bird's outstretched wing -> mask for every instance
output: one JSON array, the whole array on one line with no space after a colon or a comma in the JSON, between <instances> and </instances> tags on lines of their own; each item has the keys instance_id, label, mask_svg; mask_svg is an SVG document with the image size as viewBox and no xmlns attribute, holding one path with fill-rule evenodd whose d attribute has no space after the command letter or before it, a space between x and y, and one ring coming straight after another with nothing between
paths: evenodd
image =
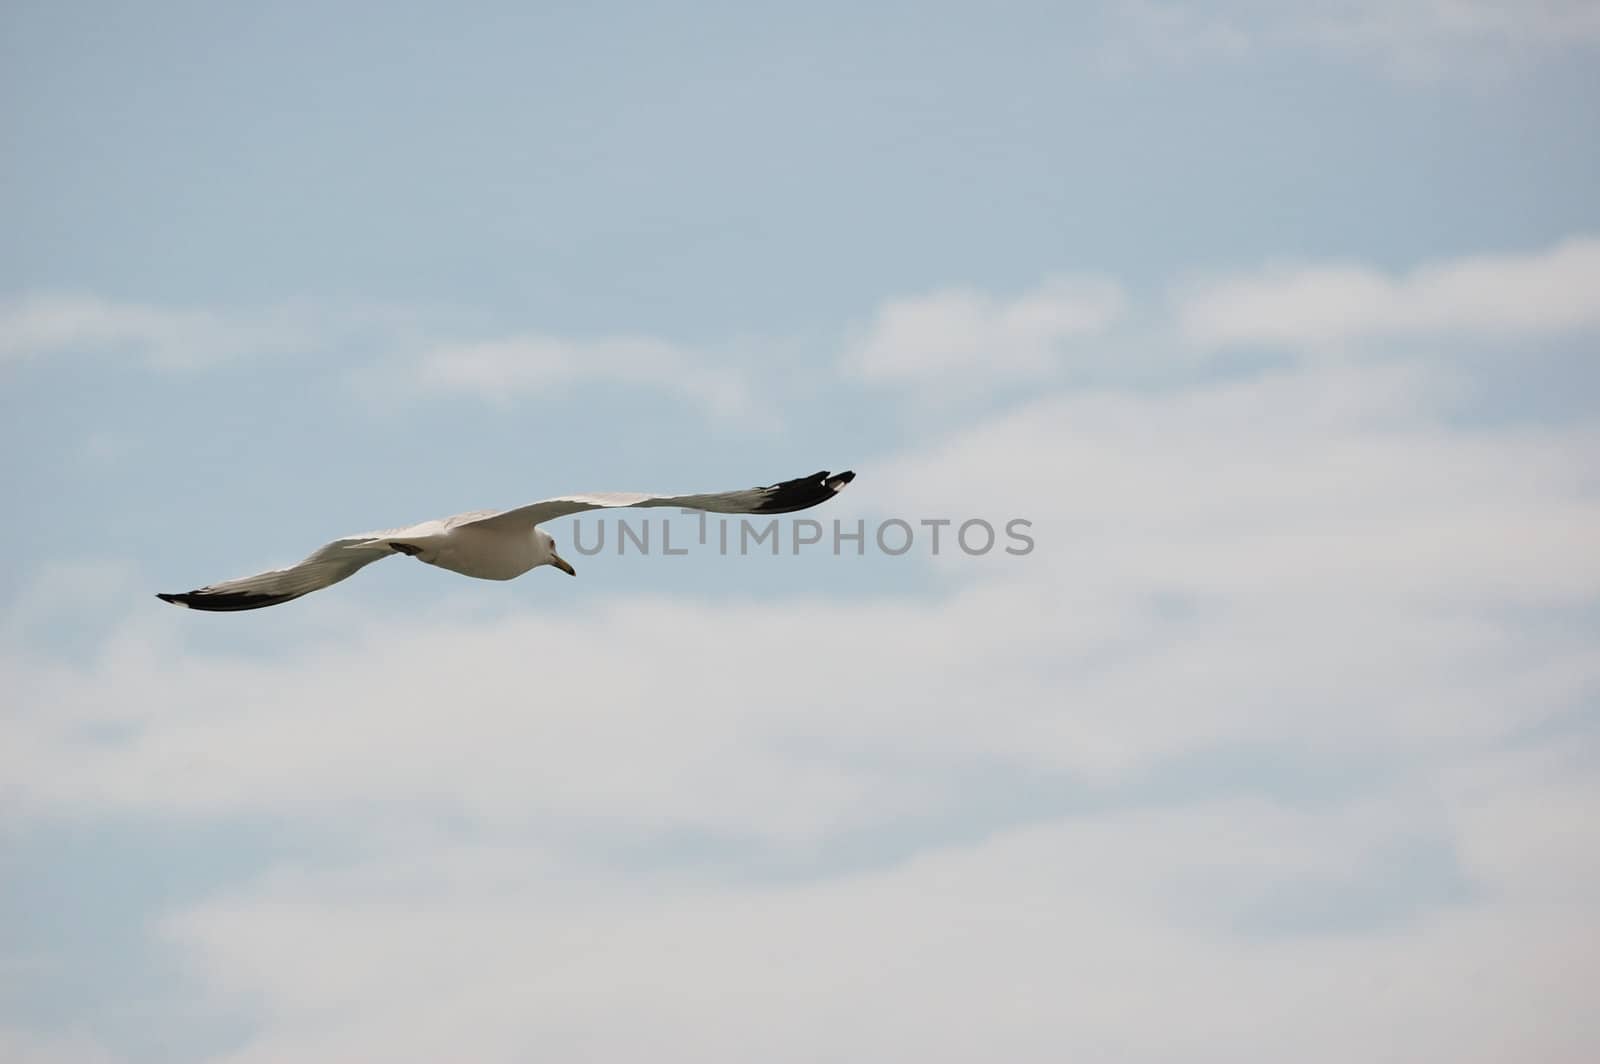
<instances>
[{"instance_id":1,"label":"bird's outstretched wing","mask_svg":"<svg viewBox=\"0 0 1600 1064\"><path fill-rule=\"evenodd\" d=\"M444 530L442 522L431 521L410 527L343 537L324 545L296 564L210 585L185 593L157 593L160 600L194 609L208 611L243 611L281 604L344 580L367 565L403 551L390 540L438 533Z\"/></svg>"},{"instance_id":2,"label":"bird's outstretched wing","mask_svg":"<svg viewBox=\"0 0 1600 1064\"><path fill-rule=\"evenodd\" d=\"M553 519L600 508L667 507L736 514L782 514L810 508L828 500L854 479L852 470L837 474L821 471L813 474L765 486L719 493L676 495L629 493L596 493L562 496L503 511L482 511L458 515L445 521L450 528L468 525L497 529L528 528Z\"/></svg>"}]
</instances>

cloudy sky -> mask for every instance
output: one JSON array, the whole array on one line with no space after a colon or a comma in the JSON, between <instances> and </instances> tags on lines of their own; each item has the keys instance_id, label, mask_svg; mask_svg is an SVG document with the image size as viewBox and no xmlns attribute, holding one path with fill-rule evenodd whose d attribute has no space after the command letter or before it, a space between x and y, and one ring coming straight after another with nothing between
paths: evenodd
<instances>
[{"instance_id":1,"label":"cloudy sky","mask_svg":"<svg viewBox=\"0 0 1600 1064\"><path fill-rule=\"evenodd\" d=\"M0 1059L17 1062L529 1061L1590 1061L1600 1054L1600 653L1600 10L1589 0L1397 0L925 4L12 3L0 15L0 535ZM150 597L292 560L334 535L578 490L712 491L849 466L859 479L816 517L831 522L1030 520L1031 553L864 549L575 557L578 580L544 569L506 585L467 581L399 558L291 606L234 616L174 611Z\"/></svg>"}]
</instances>

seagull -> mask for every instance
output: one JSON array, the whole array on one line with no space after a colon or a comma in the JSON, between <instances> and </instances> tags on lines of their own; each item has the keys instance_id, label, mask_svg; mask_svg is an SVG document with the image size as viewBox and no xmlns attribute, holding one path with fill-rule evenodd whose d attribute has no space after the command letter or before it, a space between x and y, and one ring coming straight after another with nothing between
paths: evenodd
<instances>
[{"instance_id":1,"label":"seagull","mask_svg":"<svg viewBox=\"0 0 1600 1064\"><path fill-rule=\"evenodd\" d=\"M202 611L244 611L279 605L344 580L371 563L398 553L465 576L498 581L511 580L539 566L549 565L576 576L574 568L557 553L553 537L537 526L553 519L600 508L665 507L735 514L783 514L805 509L824 503L854 479L853 470L835 474L820 472L767 486L713 494L659 495L632 493L603 493L560 496L509 510L468 512L400 528L343 537L326 544L295 565L206 586L186 593L157 593L162 601Z\"/></svg>"}]
</instances>

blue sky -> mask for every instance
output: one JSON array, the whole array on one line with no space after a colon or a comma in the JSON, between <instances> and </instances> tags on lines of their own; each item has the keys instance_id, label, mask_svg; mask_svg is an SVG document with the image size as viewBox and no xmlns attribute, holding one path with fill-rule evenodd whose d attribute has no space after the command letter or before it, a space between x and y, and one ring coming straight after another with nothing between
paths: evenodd
<instances>
[{"instance_id":1,"label":"blue sky","mask_svg":"<svg viewBox=\"0 0 1600 1064\"><path fill-rule=\"evenodd\" d=\"M0 38L0 486L20 504L0 532L0 855L0 1057L28 1062L523 1059L1193 1060L1196 1045L1229 1059L1592 1059L1596 871L1600 488L1600 140L1593 113L1600 29L1592 4L1487 0L1192 5L1129 0L1101 4L617 5L7 4ZM906 556L595 557L507 584L472 583L401 559L282 609L221 616L172 611L150 597L294 559L332 536L579 490L718 490L845 466L860 477L821 520L1030 519L1037 548L1025 557Z\"/></svg>"}]
</instances>

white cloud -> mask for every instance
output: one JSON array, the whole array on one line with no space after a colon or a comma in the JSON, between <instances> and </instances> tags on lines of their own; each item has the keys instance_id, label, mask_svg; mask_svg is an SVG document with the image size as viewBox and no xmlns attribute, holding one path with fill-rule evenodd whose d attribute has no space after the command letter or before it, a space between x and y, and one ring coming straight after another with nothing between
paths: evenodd
<instances>
[{"instance_id":1,"label":"white cloud","mask_svg":"<svg viewBox=\"0 0 1600 1064\"><path fill-rule=\"evenodd\" d=\"M44 626L62 623L84 628L84 614L105 611L115 618L118 607L139 590L138 569L126 562L80 559L73 562L46 562L29 567L30 579L0 613L0 644L25 645L30 632Z\"/></svg>"},{"instance_id":2,"label":"white cloud","mask_svg":"<svg viewBox=\"0 0 1600 1064\"><path fill-rule=\"evenodd\" d=\"M197 977L260 1007L267 1021L228 1064L281 1060L520 1060L532 1055L617 1062L658 1056L709 1061L854 1059L1191 1060L1196 1045L1232 1060L1350 1061L1384 1054L1404 1059L1584 1061L1600 1033L1586 995L1600 965L1573 928L1593 907L1575 891L1563 905L1521 888L1522 876L1480 880L1493 904L1454 902L1350 935L1309 928L1288 935L1251 931L1251 921L1288 908L1326 906L1319 889L1363 897L1406 888L1403 856L1429 826L1422 806L1380 800L1343 809L1280 809L1252 801L1218 801L1183 810L1128 811L1025 828L859 875L789 884L711 884L677 875L600 875L524 848L382 845L339 869L291 870L167 920L165 933L195 961ZM1528 825L1494 822L1503 791L1464 805L1463 843L1492 849ZM1590 838L1541 853L1540 872L1553 879L1583 870L1585 887L1600 885L1583 863ZM1592 786L1543 780L1537 789L1576 788L1590 814L1598 809Z\"/></svg>"},{"instance_id":3,"label":"white cloud","mask_svg":"<svg viewBox=\"0 0 1600 1064\"><path fill-rule=\"evenodd\" d=\"M1600 594L1600 505L1590 487L1596 437L1585 429L1460 431L1436 423L1425 371L1315 369L1167 394L1081 393L1039 401L896 460L862 464L875 504L912 518L950 516L950 484L962 485L962 509L996 520L1030 517L1039 546L1029 558L948 559L965 574L932 605L921 601L594 604L566 616L515 613L484 622L393 617L361 623L298 667L198 657L169 641L177 626L219 619L162 613L111 642L90 670L49 669L21 650L5 665L26 706L8 748L8 799L25 807L306 810L370 796L456 808L491 821L566 815L722 832L804 849L845 823L944 809L951 797L924 777L952 761L981 756L1119 785L1188 752L1230 742L1273 742L1358 753L1422 749L1446 729L1471 745L1547 724L1563 701L1595 687L1598 667L1580 636L1529 631L1504 610L1578 606ZM540 670L539 711L530 714L523 661L530 646L560 667ZM796 646L825 670L819 685L790 682ZM84 738L105 722L134 726L124 742L106 744ZM863 763L795 752L817 743L862 754ZM924 767L906 774L882 769L873 759L911 757ZM709 654L719 681L705 688ZM1163 612L1174 599L1193 614Z\"/></svg>"},{"instance_id":4,"label":"white cloud","mask_svg":"<svg viewBox=\"0 0 1600 1064\"><path fill-rule=\"evenodd\" d=\"M1340 0L1311 4L1275 3L1270 0L1230 0L1202 3L1168 0L1122 0L1117 6L1123 35L1107 53L1117 65L1127 65L1143 54L1170 61L1238 57L1256 52L1309 49L1373 60L1399 76L1432 78L1452 73L1502 72L1510 67L1548 55L1591 48L1600 43L1600 9L1590 0Z\"/></svg>"},{"instance_id":5,"label":"white cloud","mask_svg":"<svg viewBox=\"0 0 1600 1064\"><path fill-rule=\"evenodd\" d=\"M675 395L721 417L739 417L750 412L751 398L742 373L732 368L711 366L706 360L670 343L647 337L608 337L591 340L575 340L536 334L526 334L493 340L445 345L426 350L416 365L412 379L419 390L430 393L454 393L496 402L531 396L562 396L581 383L599 381L635 386Z\"/></svg>"},{"instance_id":6,"label":"white cloud","mask_svg":"<svg viewBox=\"0 0 1600 1064\"><path fill-rule=\"evenodd\" d=\"M1068 355L1072 344L1104 333L1122 316L1126 300L1117 284L1105 279L1056 277L1013 298L999 298L967 289L952 289L886 302L862 335L849 344L842 360L845 371L873 383L956 388L976 376L986 380L1040 378L1058 370Z\"/></svg>"},{"instance_id":7,"label":"white cloud","mask_svg":"<svg viewBox=\"0 0 1600 1064\"><path fill-rule=\"evenodd\" d=\"M1485 339L1546 335L1600 328L1600 238L1569 238L1551 248L1530 254L1471 257L1422 266L1398 277L1352 265L1282 266L1251 274L1204 280L1178 292L1176 302L1177 325L1187 342L1203 347L1252 346L1323 349L1379 338L1434 337Z\"/></svg>"},{"instance_id":8,"label":"white cloud","mask_svg":"<svg viewBox=\"0 0 1600 1064\"><path fill-rule=\"evenodd\" d=\"M11 1064L111 1064L122 1059L87 1035L68 1035L27 1031L11 1027L0 1026L0 1058Z\"/></svg>"},{"instance_id":9,"label":"white cloud","mask_svg":"<svg viewBox=\"0 0 1600 1064\"><path fill-rule=\"evenodd\" d=\"M76 660L55 659L24 637L38 610L110 614L126 572L105 564L45 570L0 630L6 742L0 745L0 803L28 824L59 817L251 819L339 841L339 860L309 854L170 913L159 927L202 981L259 1022L232 1060L639 1058L664 1046L693 1059L1187 1059L1197 1044L1233 1059L1589 1060L1600 1037L1585 993L1600 972L1586 939L1600 895L1592 738L1571 724L1600 691L1592 628L1574 617L1600 598L1600 508L1593 472L1600 436L1583 425L1464 427L1448 421L1439 363L1393 357L1385 364L1320 360L1177 390L1083 389L1048 395L860 466L858 486L820 515L1030 517L1038 547L1028 558L950 558L921 594L828 598L858 570L833 565L810 596L774 601L590 600L577 609L364 614L355 582L270 615L301 639L292 653L256 658L211 649L222 626L259 619L142 611ZM1546 290L1571 244L1540 257L1447 264L1384 283L1384 308L1271 333L1293 347L1372 335L1510 331L1590 320ZM491 391L525 387L521 374L579 374L574 348L524 338L458 371ZM1459 309L1504 282L1548 302L1541 311ZM602 356L627 374L657 350L641 341Z\"/></svg>"},{"instance_id":10,"label":"white cloud","mask_svg":"<svg viewBox=\"0 0 1600 1064\"><path fill-rule=\"evenodd\" d=\"M1515 339L1560 337L1600 330L1600 237L1575 236L1532 252L1472 255L1424 264L1398 274L1355 263L1274 264L1258 270L1200 277L1174 287L1166 307L1128 316L1127 300L1115 282L1050 280L1014 299L960 289L886 301L868 328L846 344L840 367L855 379L936 395L989 393L1009 383L1047 379L1073 361L1096 368L1092 380L1150 380L1194 370L1194 363L1179 356L1182 349L1264 348L1305 355L1367 353L1396 364L1420 354L1417 344L1444 342L1480 350ZM1435 376L1427 385L1434 390L1449 383Z\"/></svg>"},{"instance_id":11,"label":"white cloud","mask_svg":"<svg viewBox=\"0 0 1600 1064\"><path fill-rule=\"evenodd\" d=\"M0 302L0 363L95 354L125 355L155 370L196 369L242 358L291 354L316 356L317 367L344 366L355 389L364 394L461 395L498 403L533 397L561 396L586 383L610 382L671 395L720 417L737 418L751 413L752 397L743 372L669 342L645 336L616 336L584 340L537 333L522 333L480 340L440 342L437 336L470 334L472 326L457 315L368 307L337 314L308 307L288 307L269 312L229 313L116 301L96 296L33 293ZM353 372L355 365L368 365L375 354L381 361L382 373Z\"/></svg>"},{"instance_id":12,"label":"white cloud","mask_svg":"<svg viewBox=\"0 0 1600 1064\"><path fill-rule=\"evenodd\" d=\"M244 355L294 350L309 342L310 331L288 314L246 318L203 310L180 309L111 300L91 295L35 293L14 297L0 304L0 361L107 352L129 355L156 369L182 369L211 364Z\"/></svg>"}]
</instances>

